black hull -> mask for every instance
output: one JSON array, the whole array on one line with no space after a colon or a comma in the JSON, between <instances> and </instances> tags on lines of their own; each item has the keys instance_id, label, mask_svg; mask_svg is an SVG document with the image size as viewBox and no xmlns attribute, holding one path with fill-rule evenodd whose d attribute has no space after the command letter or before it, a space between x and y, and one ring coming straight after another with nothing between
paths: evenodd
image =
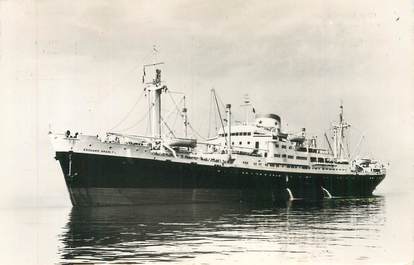
<instances>
[{"instance_id":1,"label":"black hull","mask_svg":"<svg viewBox=\"0 0 414 265\"><path fill-rule=\"evenodd\" d=\"M291 173L231 167L210 166L157 160L132 158L65 152L56 152L56 159L60 162L73 206L99 206L153 204L178 203L238 202L272 202L285 200L292 198L318 200L328 196L322 187L335 197L363 197L370 196L377 185L384 179L385 175L338 175Z\"/></svg>"}]
</instances>

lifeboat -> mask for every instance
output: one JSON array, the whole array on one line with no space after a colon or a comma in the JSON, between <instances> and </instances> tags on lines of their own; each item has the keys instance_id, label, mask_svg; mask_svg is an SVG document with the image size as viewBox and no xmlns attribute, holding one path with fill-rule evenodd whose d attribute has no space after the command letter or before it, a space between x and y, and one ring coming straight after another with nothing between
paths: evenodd
<instances>
[{"instance_id":1,"label":"lifeboat","mask_svg":"<svg viewBox=\"0 0 414 265\"><path fill-rule=\"evenodd\" d=\"M164 142L171 147L184 147L195 148L197 144L197 140L196 139L184 138L172 138L174 139L169 139Z\"/></svg>"},{"instance_id":2,"label":"lifeboat","mask_svg":"<svg viewBox=\"0 0 414 265\"><path fill-rule=\"evenodd\" d=\"M291 136L290 138L289 136L289 140L292 142L294 142L303 143L305 141L305 137L303 136Z\"/></svg>"}]
</instances>

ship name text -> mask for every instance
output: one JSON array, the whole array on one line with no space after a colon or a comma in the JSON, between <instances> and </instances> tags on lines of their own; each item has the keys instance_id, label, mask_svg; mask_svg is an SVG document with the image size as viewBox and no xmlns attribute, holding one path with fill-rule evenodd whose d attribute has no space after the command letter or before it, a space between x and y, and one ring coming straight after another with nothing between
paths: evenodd
<instances>
[{"instance_id":1,"label":"ship name text","mask_svg":"<svg viewBox=\"0 0 414 265\"><path fill-rule=\"evenodd\" d=\"M83 151L88 152L93 152L102 153L113 154L116 152L108 150L104 150L94 149L84 148Z\"/></svg>"}]
</instances>

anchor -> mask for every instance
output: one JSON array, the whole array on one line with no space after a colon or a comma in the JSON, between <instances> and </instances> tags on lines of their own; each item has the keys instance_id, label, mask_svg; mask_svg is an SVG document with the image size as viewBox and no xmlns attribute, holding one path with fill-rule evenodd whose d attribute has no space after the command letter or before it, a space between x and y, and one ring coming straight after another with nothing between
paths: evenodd
<instances>
[{"instance_id":1,"label":"anchor","mask_svg":"<svg viewBox=\"0 0 414 265\"><path fill-rule=\"evenodd\" d=\"M72 153L69 153L69 161L68 172L67 176L71 181L76 175L77 177L78 173L73 173L72 175Z\"/></svg>"}]
</instances>

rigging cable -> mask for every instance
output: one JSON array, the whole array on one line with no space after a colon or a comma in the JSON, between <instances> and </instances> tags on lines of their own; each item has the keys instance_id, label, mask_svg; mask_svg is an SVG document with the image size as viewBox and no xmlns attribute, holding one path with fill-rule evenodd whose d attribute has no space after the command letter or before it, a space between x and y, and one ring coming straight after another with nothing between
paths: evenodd
<instances>
[{"instance_id":1,"label":"rigging cable","mask_svg":"<svg viewBox=\"0 0 414 265\"><path fill-rule=\"evenodd\" d=\"M190 128L196 135L204 140L208 140L204 137L194 129L190 123L188 121L188 125Z\"/></svg>"},{"instance_id":2,"label":"rigging cable","mask_svg":"<svg viewBox=\"0 0 414 265\"><path fill-rule=\"evenodd\" d=\"M208 133L207 138L210 138L211 123L212 109L212 93L210 93L209 111L209 116L208 129Z\"/></svg>"},{"instance_id":3,"label":"rigging cable","mask_svg":"<svg viewBox=\"0 0 414 265\"><path fill-rule=\"evenodd\" d=\"M329 139L326 132L324 132L324 135L329 148L331 152L331 154L333 154L333 150L329 141Z\"/></svg>"},{"instance_id":4,"label":"rigging cable","mask_svg":"<svg viewBox=\"0 0 414 265\"><path fill-rule=\"evenodd\" d=\"M180 114L180 110L178 106L179 104L180 105L184 98L183 98L179 101L178 105L175 102L174 100L173 102L175 105L175 112L172 109L170 113L168 113L166 119L168 120L173 113L176 113L180 116L182 117L183 116L178 114Z\"/></svg>"},{"instance_id":5,"label":"rigging cable","mask_svg":"<svg viewBox=\"0 0 414 265\"><path fill-rule=\"evenodd\" d=\"M238 114L234 112L232 112L232 115L234 122L237 122L242 123L239 121L244 119L239 119ZM226 109L226 104L224 104L220 97L214 92L216 98L217 98L221 105L223 109Z\"/></svg>"},{"instance_id":6,"label":"rigging cable","mask_svg":"<svg viewBox=\"0 0 414 265\"><path fill-rule=\"evenodd\" d=\"M138 104L140 101L145 92L144 90L143 90L137 100L132 107L123 118L122 120L121 118L121 122L120 120L116 125L112 127L109 131L111 131L118 127L119 126L127 119Z\"/></svg>"},{"instance_id":7,"label":"rigging cable","mask_svg":"<svg viewBox=\"0 0 414 265\"><path fill-rule=\"evenodd\" d=\"M178 113L180 113L180 110L177 104L173 98L171 94L172 92L168 91L167 92L167 93L170 97L176 108ZM180 102L184 99L181 99L179 103L182 103ZM176 92L173 93L175 93L179 94Z\"/></svg>"},{"instance_id":8,"label":"rigging cable","mask_svg":"<svg viewBox=\"0 0 414 265\"><path fill-rule=\"evenodd\" d=\"M132 125L124 129L120 130L120 132L128 131L129 130L140 124L146 117L147 119L147 117L149 113L153 107L153 105L150 106L150 107L139 120ZM148 131L148 126L147 129Z\"/></svg>"},{"instance_id":9,"label":"rigging cable","mask_svg":"<svg viewBox=\"0 0 414 265\"><path fill-rule=\"evenodd\" d=\"M180 116L182 120L183 121L185 126L188 125L188 121L186 121L185 116L185 115L181 113L181 109L179 108L179 104L180 106L182 102L184 106L185 109L185 97L184 95L178 103L178 105L172 96L171 93L180 94L184 94L180 92L172 92L168 90L168 95L170 96L171 100L174 104L177 111L177 115L174 121L173 126L174 128L177 120L177 116ZM168 115L167 120L169 117L173 112L172 112Z\"/></svg>"},{"instance_id":10,"label":"rigging cable","mask_svg":"<svg viewBox=\"0 0 414 265\"><path fill-rule=\"evenodd\" d=\"M346 141L346 146L348 158L349 160L351 157L351 152L349 146L349 137L345 137Z\"/></svg>"},{"instance_id":11,"label":"rigging cable","mask_svg":"<svg viewBox=\"0 0 414 265\"><path fill-rule=\"evenodd\" d=\"M165 126L169 131L171 135L175 138L176 138L175 134L174 133L163 118L162 117L161 115L161 120L164 124Z\"/></svg>"}]
</instances>

